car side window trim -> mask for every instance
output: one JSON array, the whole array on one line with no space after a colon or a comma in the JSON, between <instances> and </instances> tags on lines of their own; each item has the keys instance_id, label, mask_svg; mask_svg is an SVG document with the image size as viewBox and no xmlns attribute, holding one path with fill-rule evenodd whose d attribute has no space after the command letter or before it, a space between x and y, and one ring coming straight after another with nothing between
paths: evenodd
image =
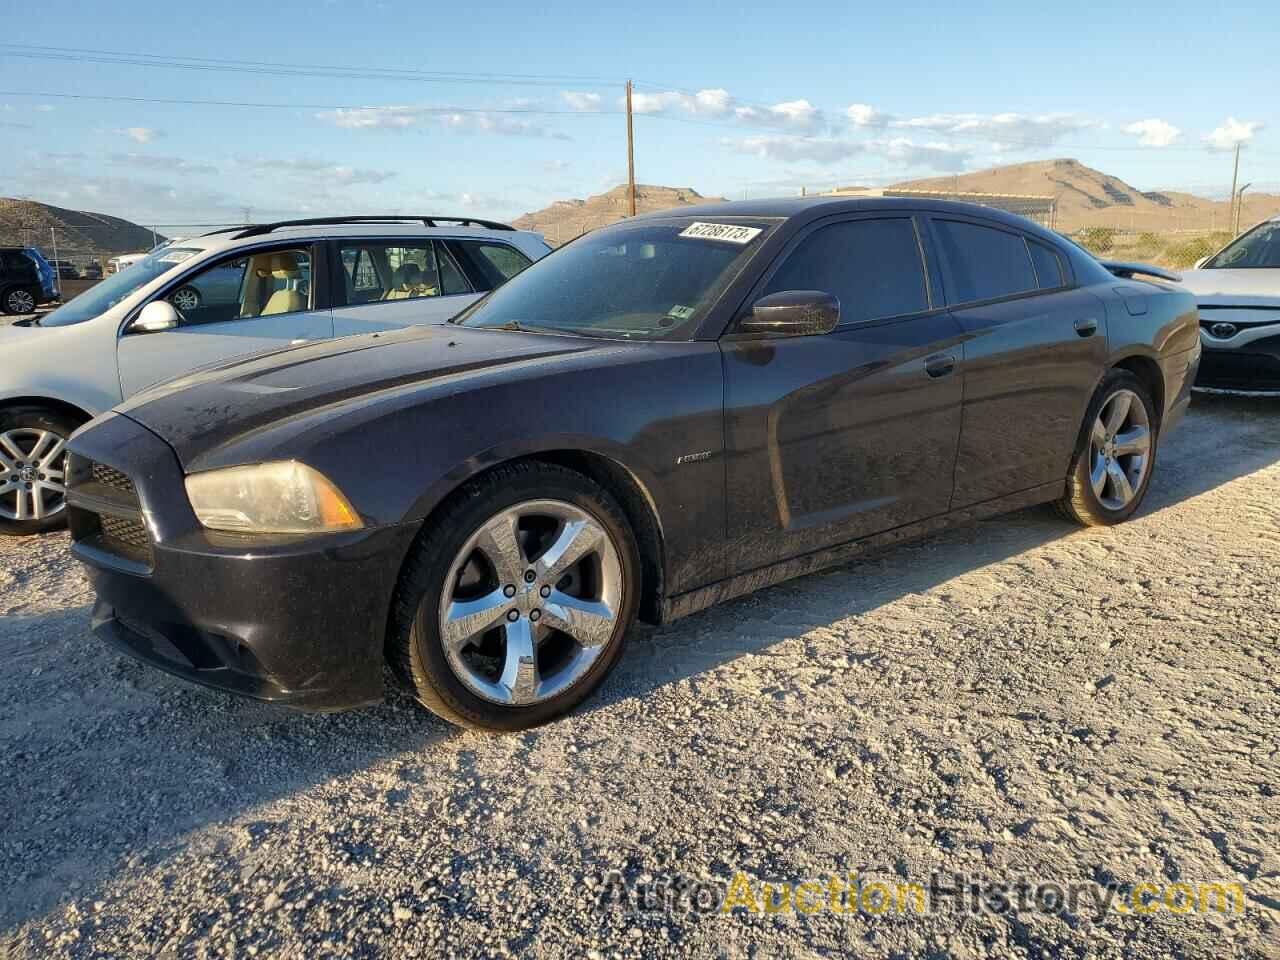
<instances>
[{"instance_id":1,"label":"car side window trim","mask_svg":"<svg viewBox=\"0 0 1280 960\"><path fill-rule=\"evenodd\" d=\"M859 214L839 214L819 219L799 230L786 244L752 287L750 292L730 323L725 335L732 336L737 322L756 300L760 298L774 276L798 247L813 234L823 228L843 223L885 220L911 220L924 278L926 299L930 306L926 310L862 320L843 320L834 328L833 333L857 329L864 329L899 323L946 312L948 306L934 302L937 292L933 283L929 257L918 214L910 210L878 210Z\"/></svg>"},{"instance_id":2,"label":"car side window trim","mask_svg":"<svg viewBox=\"0 0 1280 960\"><path fill-rule=\"evenodd\" d=\"M458 266L457 261L448 250L445 241L455 239L451 237L386 237L360 236L352 237L331 238L328 243L333 264L331 273L334 292L333 305L335 309L372 307L378 304L411 302L418 300L434 302L465 296L474 296L482 291L477 290L472 278ZM343 247L360 247L373 245L400 246L430 246L440 282L443 287L443 274L440 268L442 254L454 268L470 289L454 293L439 293L435 295L399 300L377 300L359 303L348 303L341 252ZM336 294L338 290L342 291L341 302Z\"/></svg>"},{"instance_id":3,"label":"car side window trim","mask_svg":"<svg viewBox=\"0 0 1280 960\"><path fill-rule=\"evenodd\" d=\"M956 310L1026 299L1071 290L1077 286L1068 261L1056 247L1046 243L1059 259L1065 283L1059 287L1048 289L1036 289L995 297L976 300L951 302L951 282L954 268L936 238L936 222L941 221L960 222L991 229L1014 236L1022 240L1025 246L1029 239L1025 233L1002 223L966 215L947 213L943 214L934 212L928 215L930 237L933 242L933 248L938 251L939 261L942 266L943 292L947 309ZM1037 273L1032 260L1032 274ZM1028 258L1031 259L1029 247L1027 248ZM1030 238L1042 243L1038 238Z\"/></svg>"},{"instance_id":4,"label":"car side window trim","mask_svg":"<svg viewBox=\"0 0 1280 960\"><path fill-rule=\"evenodd\" d=\"M311 240L284 242L276 240L271 242L242 246L202 261L166 283L127 313L118 327L117 338L127 335L130 326L146 305L157 300L163 299L198 275L232 262L259 254L292 250L305 251L311 260L312 279L309 292L310 304L306 310L293 313L311 312L328 309L326 288L316 282L323 267L320 249L324 244ZM255 317L236 318L230 322L259 319Z\"/></svg>"}]
</instances>

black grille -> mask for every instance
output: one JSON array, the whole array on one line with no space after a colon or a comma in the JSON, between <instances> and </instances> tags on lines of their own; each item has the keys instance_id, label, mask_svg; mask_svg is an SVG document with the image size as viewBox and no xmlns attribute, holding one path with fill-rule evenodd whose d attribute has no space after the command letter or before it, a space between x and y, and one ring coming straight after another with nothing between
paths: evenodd
<instances>
[{"instance_id":1,"label":"black grille","mask_svg":"<svg viewBox=\"0 0 1280 960\"><path fill-rule=\"evenodd\" d=\"M131 493L136 492L133 483L126 475L115 469L102 463L94 462L91 469L91 474L93 481L112 488Z\"/></svg>"},{"instance_id":2,"label":"black grille","mask_svg":"<svg viewBox=\"0 0 1280 960\"><path fill-rule=\"evenodd\" d=\"M135 548L142 549L149 549L149 539L144 526L137 521L119 518L107 515L100 515L100 525L104 537Z\"/></svg>"}]
</instances>

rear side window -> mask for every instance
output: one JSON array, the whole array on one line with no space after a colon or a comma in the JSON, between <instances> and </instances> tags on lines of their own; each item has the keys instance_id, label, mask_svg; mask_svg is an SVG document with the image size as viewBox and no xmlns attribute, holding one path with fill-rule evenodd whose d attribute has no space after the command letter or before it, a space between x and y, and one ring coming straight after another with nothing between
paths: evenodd
<instances>
[{"instance_id":1,"label":"rear side window","mask_svg":"<svg viewBox=\"0 0 1280 960\"><path fill-rule=\"evenodd\" d=\"M996 229L959 221L935 220L934 224L942 254L950 267L948 299L953 304L1000 298L1036 290L1038 283L1026 242L1022 236Z\"/></svg>"},{"instance_id":2,"label":"rear side window","mask_svg":"<svg viewBox=\"0 0 1280 960\"><path fill-rule=\"evenodd\" d=\"M1035 270L1039 289L1055 289L1065 285L1065 279L1061 259L1059 255L1047 246L1032 239L1027 242Z\"/></svg>"},{"instance_id":3,"label":"rear side window","mask_svg":"<svg viewBox=\"0 0 1280 960\"><path fill-rule=\"evenodd\" d=\"M835 295L841 303L841 323L860 322L921 312L929 309L925 275L913 222L906 218L838 223L818 229L799 244L770 280L765 294L794 290L815 290Z\"/></svg>"},{"instance_id":4,"label":"rear side window","mask_svg":"<svg viewBox=\"0 0 1280 960\"><path fill-rule=\"evenodd\" d=\"M463 240L451 242L471 264L473 269L480 274L489 288L497 287L529 266L532 262L520 252L505 244Z\"/></svg>"}]
</instances>

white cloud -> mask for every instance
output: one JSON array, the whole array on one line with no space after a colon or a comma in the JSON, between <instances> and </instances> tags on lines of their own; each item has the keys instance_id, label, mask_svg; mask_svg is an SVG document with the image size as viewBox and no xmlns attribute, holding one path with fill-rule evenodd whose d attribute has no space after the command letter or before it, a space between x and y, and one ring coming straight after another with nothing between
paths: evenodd
<instances>
[{"instance_id":1,"label":"white cloud","mask_svg":"<svg viewBox=\"0 0 1280 960\"><path fill-rule=\"evenodd\" d=\"M45 113L55 111L55 106L48 104L40 104L32 108L37 112Z\"/></svg>"},{"instance_id":2,"label":"white cloud","mask_svg":"<svg viewBox=\"0 0 1280 960\"><path fill-rule=\"evenodd\" d=\"M965 168L972 155L970 148L941 142L918 143L907 137L899 137L884 139L856 140L833 137L816 137L776 134L725 140L721 142L738 150L764 159L782 162L806 162L821 165L836 165L856 156L879 156L903 167L919 167L942 172L957 172Z\"/></svg>"},{"instance_id":3,"label":"white cloud","mask_svg":"<svg viewBox=\"0 0 1280 960\"><path fill-rule=\"evenodd\" d=\"M696 117L733 119L746 125L763 126L815 134L823 125L822 112L806 99L782 102L769 106L756 106L739 103L725 88L705 88L692 93L678 91L632 92L632 108L635 113L648 115L681 113Z\"/></svg>"},{"instance_id":4,"label":"white cloud","mask_svg":"<svg viewBox=\"0 0 1280 960\"><path fill-rule=\"evenodd\" d=\"M152 142L159 137L163 135L162 131L153 128L143 127L128 127L118 132L139 144L147 144Z\"/></svg>"},{"instance_id":5,"label":"white cloud","mask_svg":"<svg viewBox=\"0 0 1280 960\"><path fill-rule=\"evenodd\" d=\"M351 186L361 184L380 184L398 175L396 171L357 168L317 158L285 158L261 156L257 157L239 157L236 161L238 165L264 175L283 175L307 182L331 186Z\"/></svg>"},{"instance_id":6,"label":"white cloud","mask_svg":"<svg viewBox=\"0 0 1280 960\"><path fill-rule=\"evenodd\" d=\"M853 103L846 110L846 118L856 127L883 127L888 123L890 118L878 110L867 104Z\"/></svg>"},{"instance_id":7,"label":"white cloud","mask_svg":"<svg viewBox=\"0 0 1280 960\"><path fill-rule=\"evenodd\" d=\"M810 161L822 164L832 164L847 159L863 150L863 145L852 141L830 138L777 135L763 135L723 141L743 152L753 154L765 159L790 162L799 161Z\"/></svg>"},{"instance_id":8,"label":"white cloud","mask_svg":"<svg viewBox=\"0 0 1280 960\"><path fill-rule=\"evenodd\" d=\"M602 102L601 94L595 93L566 91L561 93L561 97L570 109L583 112L594 112L599 110Z\"/></svg>"},{"instance_id":9,"label":"white cloud","mask_svg":"<svg viewBox=\"0 0 1280 960\"><path fill-rule=\"evenodd\" d=\"M997 114L959 113L948 113L894 120L889 125L896 128L919 129L974 138L989 138L997 150L1029 146L1048 146L1075 132L1099 127L1097 122L1069 113L1056 113L1033 115L1006 112Z\"/></svg>"},{"instance_id":10,"label":"white cloud","mask_svg":"<svg viewBox=\"0 0 1280 960\"><path fill-rule=\"evenodd\" d=\"M638 92L632 92L632 111L641 114L649 114L660 113L678 107L686 106L690 99L687 95L675 92L648 93Z\"/></svg>"},{"instance_id":11,"label":"white cloud","mask_svg":"<svg viewBox=\"0 0 1280 960\"><path fill-rule=\"evenodd\" d=\"M908 138L899 137L881 141L875 141L867 145L869 150L880 154L889 159L907 166L919 166L950 173L958 172L964 169L971 155L970 149L943 142L931 142L918 144Z\"/></svg>"},{"instance_id":12,"label":"white cloud","mask_svg":"<svg viewBox=\"0 0 1280 960\"><path fill-rule=\"evenodd\" d=\"M514 114L497 111L478 111L471 109L416 106L378 106L374 107L342 108L316 113L316 118L340 128L362 130L402 130L433 120L456 132L482 132L513 136L548 137L567 140L568 136L527 120L517 118Z\"/></svg>"},{"instance_id":13,"label":"white cloud","mask_svg":"<svg viewBox=\"0 0 1280 960\"><path fill-rule=\"evenodd\" d=\"M406 106L341 108L315 114L316 118L326 121L339 128L352 129L403 129L414 125L420 121L422 114L421 108Z\"/></svg>"},{"instance_id":14,"label":"white cloud","mask_svg":"<svg viewBox=\"0 0 1280 960\"><path fill-rule=\"evenodd\" d=\"M539 137L548 137L561 140L571 139L568 135L550 130L544 126L506 114L488 113L465 113L460 111L443 114L440 121L449 129L458 132L471 132L492 133L508 136Z\"/></svg>"},{"instance_id":15,"label":"white cloud","mask_svg":"<svg viewBox=\"0 0 1280 960\"><path fill-rule=\"evenodd\" d=\"M1150 118L1131 123L1121 128L1123 132L1137 137L1140 145L1160 148L1170 146L1180 138L1182 131L1177 127L1164 120L1156 118Z\"/></svg>"},{"instance_id":16,"label":"white cloud","mask_svg":"<svg viewBox=\"0 0 1280 960\"><path fill-rule=\"evenodd\" d=\"M1224 123L1202 138L1212 149L1221 150L1231 150L1238 144L1248 143L1263 126L1263 123L1258 121L1241 121L1229 116Z\"/></svg>"},{"instance_id":17,"label":"white cloud","mask_svg":"<svg viewBox=\"0 0 1280 960\"><path fill-rule=\"evenodd\" d=\"M113 165L127 166L185 174L218 174L218 168L210 164L195 163L181 157L157 155L130 152L110 154L109 160Z\"/></svg>"}]
</instances>

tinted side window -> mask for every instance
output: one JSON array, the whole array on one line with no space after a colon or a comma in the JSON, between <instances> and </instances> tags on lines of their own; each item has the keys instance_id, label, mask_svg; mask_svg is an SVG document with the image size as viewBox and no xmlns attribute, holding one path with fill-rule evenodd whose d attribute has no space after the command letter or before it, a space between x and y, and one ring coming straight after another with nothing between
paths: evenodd
<instances>
[{"instance_id":1,"label":"tinted side window","mask_svg":"<svg viewBox=\"0 0 1280 960\"><path fill-rule=\"evenodd\" d=\"M942 253L950 267L950 288L947 296L951 303L964 303L1013 295L1037 289L1036 275L1024 239L1019 235L996 229L958 221L935 220L935 227Z\"/></svg>"},{"instance_id":2,"label":"tinted side window","mask_svg":"<svg viewBox=\"0 0 1280 960\"><path fill-rule=\"evenodd\" d=\"M1054 289L1065 285L1065 278L1060 256L1047 246L1036 241L1028 240L1028 245L1037 277L1039 289Z\"/></svg>"},{"instance_id":3,"label":"tinted side window","mask_svg":"<svg viewBox=\"0 0 1280 960\"><path fill-rule=\"evenodd\" d=\"M909 218L842 222L821 228L805 238L789 256L769 282L766 294L791 290L817 290L835 295L841 301L841 323L856 322L920 312L929 309L924 269L913 223Z\"/></svg>"}]
</instances>

